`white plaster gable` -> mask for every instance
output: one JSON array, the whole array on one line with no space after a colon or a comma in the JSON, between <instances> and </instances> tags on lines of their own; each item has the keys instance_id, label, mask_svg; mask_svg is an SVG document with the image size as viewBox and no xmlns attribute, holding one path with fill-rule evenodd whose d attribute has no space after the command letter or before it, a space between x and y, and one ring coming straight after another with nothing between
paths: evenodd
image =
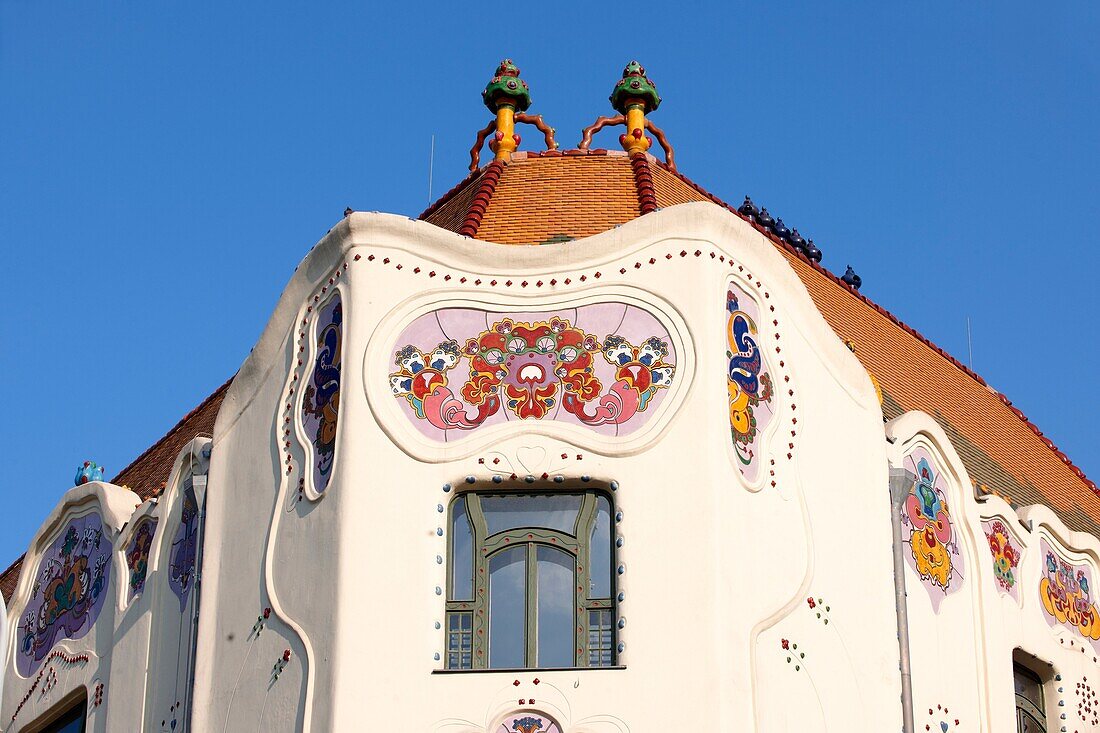
<instances>
[{"instance_id":1,"label":"white plaster gable","mask_svg":"<svg viewBox=\"0 0 1100 733\"><path fill-rule=\"evenodd\" d=\"M28 548L19 582L12 599L12 609L21 609L27 602L40 554L54 538L56 533L69 517L94 508L100 513L104 526L113 530L110 540L114 541L128 521L134 510L141 502L140 498L129 489L104 482L90 482L70 489L65 493L37 531ZM13 612L13 616L18 617L18 613Z\"/></svg>"}]
</instances>

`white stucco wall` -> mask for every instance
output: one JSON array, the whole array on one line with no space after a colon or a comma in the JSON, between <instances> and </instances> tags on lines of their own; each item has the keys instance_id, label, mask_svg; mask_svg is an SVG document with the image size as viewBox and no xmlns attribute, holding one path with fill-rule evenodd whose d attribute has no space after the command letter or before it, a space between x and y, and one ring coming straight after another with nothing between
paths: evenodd
<instances>
[{"instance_id":1,"label":"white stucco wall","mask_svg":"<svg viewBox=\"0 0 1100 733\"><path fill-rule=\"evenodd\" d=\"M507 247L469 240L422 223L386 215L355 214L332 231L298 268L267 330L229 392L216 429L208 523L207 559L198 676L212 680L196 708L198 727L253 725L274 704L304 717L264 718L266 726L354 729L365 721L387 730L484 730L520 698L546 700L569 730L663 730L722 722L725 729L791 730L852 717L850 697L865 700L857 716L870 729L888 729L900 720L895 636L890 568L886 454L877 399L870 380L816 311L804 289L773 246L735 217L711 205L687 205L651 215L596 237L551 247ZM468 475L485 487L501 465L520 475L562 474L564 486L617 484L623 591L620 670L540 671L537 689L527 673L433 674L441 663L444 571L435 558L446 555L445 508ZM442 307L488 304L490 310L530 312L573 307L595 301L633 302L662 318L677 346L676 382L646 426L622 439L551 421L514 422L482 429L442 446L426 438L402 413L389 385L396 336L417 315ZM340 290L345 318L340 417L334 475L323 497L298 501L294 472L287 478L285 458L303 460L297 443L282 451L281 418L312 307L330 296L329 288ZM761 454L762 478L746 483L733 460L725 380L725 294L730 278L760 301L760 339L777 381L776 415ZM809 658L797 673L780 644L787 637L803 638ZM240 643L263 608L273 609L260 643ZM265 689L272 663L287 648L293 657L275 686ZM810 594L827 599L832 625L825 625L805 603ZM840 671L825 663L837 654L848 660ZM482 462L490 453L504 464Z\"/></svg>"}]
</instances>

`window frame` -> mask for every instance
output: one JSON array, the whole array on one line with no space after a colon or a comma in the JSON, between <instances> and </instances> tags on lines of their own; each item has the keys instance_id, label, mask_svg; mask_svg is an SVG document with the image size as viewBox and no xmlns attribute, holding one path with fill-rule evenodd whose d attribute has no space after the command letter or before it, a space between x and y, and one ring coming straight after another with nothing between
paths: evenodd
<instances>
[{"instance_id":1,"label":"window frame","mask_svg":"<svg viewBox=\"0 0 1100 733\"><path fill-rule=\"evenodd\" d=\"M617 555L615 502L610 492L600 487L568 486L557 490L541 490L532 488L494 489L471 487L459 492L450 503L447 514L449 531L447 547L443 671L447 672L552 669L606 668L618 665L616 604L617 582ZM573 665L569 667L544 667L538 664L537 601L538 551L541 545L566 553L574 558L573 627ZM490 667L490 561L497 554L519 546L526 547L525 640L525 665L521 667ZM479 499L486 496L557 496L580 495L581 501L573 527L574 535L547 528L518 527L491 534ZM473 571L472 600L454 600L455 588L455 512L460 500L464 501L465 516L470 528ZM601 498L607 501L608 519L608 572L610 596L589 597L592 575L590 564L592 536L596 529ZM612 636L609 663L590 665L590 650L605 651L591 645L589 620L592 611L609 611ZM469 613L470 665L461 667L463 649L452 650L452 617ZM452 655L458 654L459 666L452 665Z\"/></svg>"}]
</instances>

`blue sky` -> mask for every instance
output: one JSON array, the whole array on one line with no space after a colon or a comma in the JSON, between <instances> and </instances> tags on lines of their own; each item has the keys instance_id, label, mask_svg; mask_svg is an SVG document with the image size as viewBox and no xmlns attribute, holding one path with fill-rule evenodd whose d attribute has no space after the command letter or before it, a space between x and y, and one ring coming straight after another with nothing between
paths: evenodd
<instances>
[{"instance_id":1,"label":"blue sky","mask_svg":"<svg viewBox=\"0 0 1100 733\"><path fill-rule=\"evenodd\" d=\"M8 455L0 490L0 568L20 553L85 458L100 462L112 476L234 372L255 342L295 264L341 215L344 207L417 215L427 203L429 140L436 135L435 195L463 178L474 133L489 120L479 95L500 57L513 57L532 89L534 104L571 148L594 117L611 112L606 98L627 60L642 60L665 100L653 120L670 134L682 172L729 202L747 194L815 240L834 272L851 263L864 279L863 291L964 362L967 358L966 318L972 322L974 368L1027 414L1094 479L1100 479L1095 413L1100 405L1093 367L1100 356L1096 311L1100 89L1100 4L1073 1L1042 9L1021 2L609 4L402 4L328 3L321 9L286 3L39 2L0 0L0 237L5 314L0 365L9 417L0 429Z\"/></svg>"}]
</instances>

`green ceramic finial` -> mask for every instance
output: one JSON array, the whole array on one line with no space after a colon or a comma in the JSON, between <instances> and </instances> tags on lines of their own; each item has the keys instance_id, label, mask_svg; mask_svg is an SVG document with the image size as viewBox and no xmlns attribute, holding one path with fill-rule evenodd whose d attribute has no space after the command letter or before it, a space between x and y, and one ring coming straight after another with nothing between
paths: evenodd
<instances>
[{"instance_id":1,"label":"green ceramic finial","mask_svg":"<svg viewBox=\"0 0 1100 733\"><path fill-rule=\"evenodd\" d=\"M520 69L509 59L505 59L499 65L493 77L483 92L483 101L491 112L496 113L499 106L507 104L513 107L516 112L523 112L530 106L531 102L528 85L519 77Z\"/></svg>"},{"instance_id":2,"label":"green ceramic finial","mask_svg":"<svg viewBox=\"0 0 1100 733\"><path fill-rule=\"evenodd\" d=\"M611 105L621 114L625 114L628 107L628 100L641 100L646 107L644 111L648 113L656 110L661 103L661 99L653 82L646 76L644 68L636 61L631 61L624 70L622 79L617 83L610 97Z\"/></svg>"}]
</instances>

